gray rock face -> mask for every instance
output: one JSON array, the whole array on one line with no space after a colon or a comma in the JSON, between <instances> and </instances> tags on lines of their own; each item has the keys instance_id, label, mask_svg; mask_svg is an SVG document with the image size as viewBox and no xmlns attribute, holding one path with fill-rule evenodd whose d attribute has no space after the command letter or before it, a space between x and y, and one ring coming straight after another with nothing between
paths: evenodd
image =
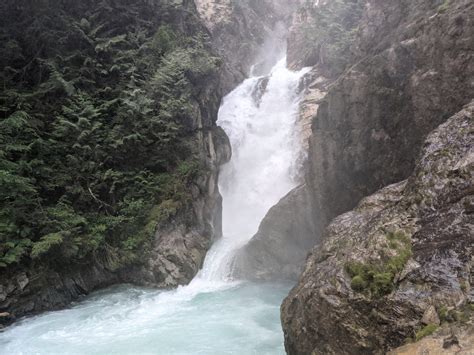
<instances>
[{"instance_id":1,"label":"gray rock face","mask_svg":"<svg viewBox=\"0 0 474 355\"><path fill-rule=\"evenodd\" d=\"M304 184L291 192L267 213L261 224L257 233L247 245L238 252L235 262L235 276L253 279L296 279L300 274L309 249L316 243L314 229L312 225L311 205L308 192Z\"/></svg>"},{"instance_id":2,"label":"gray rock face","mask_svg":"<svg viewBox=\"0 0 474 355\"><path fill-rule=\"evenodd\" d=\"M474 102L440 126L428 136L414 171L406 181L386 187L361 202L356 209L334 219L327 228L321 245L312 250L301 278L282 305L282 322L285 335L285 346L289 354L357 354L378 353L400 345L428 322L439 322L432 309L439 311L444 307L459 308L471 302L474 239L472 206L474 186Z\"/></svg>"},{"instance_id":3,"label":"gray rock face","mask_svg":"<svg viewBox=\"0 0 474 355\"><path fill-rule=\"evenodd\" d=\"M203 162L207 165L207 169L203 173L190 188L193 197L192 201L174 216L158 227L152 249L147 257L146 263L131 274L131 282L149 285L162 288L170 288L189 283L202 266L205 256L213 241L222 236L222 199L218 189L218 173L219 167L230 159L231 155L230 143L224 131L219 126L205 132L199 131L198 142L202 156Z\"/></svg>"},{"instance_id":4,"label":"gray rock face","mask_svg":"<svg viewBox=\"0 0 474 355\"><path fill-rule=\"evenodd\" d=\"M413 170L415 160L427 135L436 127L474 97L474 56L474 6L472 1L449 2L441 8L439 1L418 0L414 2L401 0L389 2L371 0L367 3L359 25L360 29L353 47L357 61L336 80L321 77L321 73L332 70L322 70L322 63L317 62L311 73L311 80L305 84L306 90L301 111L304 120L312 120L311 133L309 140L308 157L304 173L307 190L311 196L312 222L305 227L315 231L311 241L318 241L324 229L333 218L355 207L362 198L389 184L406 179ZM297 33L306 27L301 22L315 20L302 14L296 20L290 38L305 38L304 33ZM297 41L288 46L289 58L297 63L305 41ZM265 229L257 235L263 244ZM278 224L282 229L278 234L285 235L285 224ZM282 219L287 221L288 215L282 215ZM298 205L287 208L298 210ZM273 238L269 237L269 249Z\"/></svg>"},{"instance_id":5,"label":"gray rock face","mask_svg":"<svg viewBox=\"0 0 474 355\"><path fill-rule=\"evenodd\" d=\"M89 265L76 265L60 271L55 271L45 266L38 266L28 269L10 269L1 275L0 282L0 308L4 314L8 312L8 316L0 317L0 325L7 325L22 316L36 313L46 310L58 309L66 306L80 297L98 288L112 285L120 281L120 275L112 270L108 260L104 258L99 258Z\"/></svg>"},{"instance_id":6,"label":"gray rock face","mask_svg":"<svg viewBox=\"0 0 474 355\"><path fill-rule=\"evenodd\" d=\"M312 193L316 226L321 230L336 216L351 209L364 197L382 187L404 179L413 171L415 160L427 135L474 97L474 46L474 4L467 0L449 2L447 9L440 13L436 2L428 1L369 1L361 25L360 35L356 45L361 49L361 59L334 82L328 93L321 103L313 123L306 180L309 189Z\"/></svg>"}]
</instances>

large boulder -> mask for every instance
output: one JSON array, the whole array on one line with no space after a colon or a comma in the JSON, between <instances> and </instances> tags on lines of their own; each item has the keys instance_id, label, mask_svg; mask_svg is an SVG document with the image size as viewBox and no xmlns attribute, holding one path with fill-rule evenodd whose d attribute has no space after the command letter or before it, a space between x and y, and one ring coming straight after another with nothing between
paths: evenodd
<instances>
[{"instance_id":1,"label":"large boulder","mask_svg":"<svg viewBox=\"0 0 474 355\"><path fill-rule=\"evenodd\" d=\"M291 192L280 201L277 205L270 209L260 225L258 232L247 245L237 252L235 263L235 276L253 279L297 279L302 270L308 251L317 242L312 224L311 209L309 195L304 184Z\"/></svg>"},{"instance_id":2,"label":"large boulder","mask_svg":"<svg viewBox=\"0 0 474 355\"><path fill-rule=\"evenodd\" d=\"M387 187L366 198L353 210L338 217L327 227L321 245L312 250L301 278L282 305L282 320L288 354L358 354L379 353L402 344L408 339L418 337L428 327L435 329L440 319L446 319L446 309L454 310L466 319L470 319L474 292L472 286L474 261L473 257L474 241L474 101L428 135L414 171L407 180Z\"/></svg>"}]
</instances>

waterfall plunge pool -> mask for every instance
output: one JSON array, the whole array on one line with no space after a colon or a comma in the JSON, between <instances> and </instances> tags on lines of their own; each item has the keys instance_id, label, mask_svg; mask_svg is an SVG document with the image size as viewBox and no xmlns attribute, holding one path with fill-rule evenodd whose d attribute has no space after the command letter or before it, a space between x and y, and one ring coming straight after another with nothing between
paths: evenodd
<instances>
[{"instance_id":1,"label":"waterfall plunge pool","mask_svg":"<svg viewBox=\"0 0 474 355\"><path fill-rule=\"evenodd\" d=\"M21 321L0 334L0 353L5 354L150 354L176 355L203 354L209 355L228 354L284 354L283 339L279 313L281 301L287 294L291 285L282 283L260 284L242 282L211 285L207 288L203 285L194 288L182 287L174 291L160 291L124 285L96 292L70 308L61 311L51 312Z\"/></svg>"}]
</instances>

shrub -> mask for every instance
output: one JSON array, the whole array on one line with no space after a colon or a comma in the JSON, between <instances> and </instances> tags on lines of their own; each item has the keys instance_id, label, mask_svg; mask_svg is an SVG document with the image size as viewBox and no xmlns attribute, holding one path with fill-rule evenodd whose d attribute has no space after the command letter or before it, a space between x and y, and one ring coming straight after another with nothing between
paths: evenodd
<instances>
[{"instance_id":1,"label":"shrub","mask_svg":"<svg viewBox=\"0 0 474 355\"><path fill-rule=\"evenodd\" d=\"M367 283L361 275L357 275L353 277L351 281L351 288L354 290L358 291L362 291L367 287Z\"/></svg>"},{"instance_id":2,"label":"shrub","mask_svg":"<svg viewBox=\"0 0 474 355\"><path fill-rule=\"evenodd\" d=\"M403 244L403 249L397 249L398 254L390 258L383 263L379 263L375 264L371 263L349 262L345 264L345 270L351 278L351 288L357 292L366 292L375 297L381 297L391 292L394 286L394 280L397 274L402 271L407 262L412 255L411 244L410 238L402 232L396 232L398 233L388 234L387 238L393 242L399 241Z\"/></svg>"},{"instance_id":3,"label":"shrub","mask_svg":"<svg viewBox=\"0 0 474 355\"><path fill-rule=\"evenodd\" d=\"M437 325L433 324L430 324L426 326L418 331L415 336L415 340L418 341L427 336L431 335L439 328Z\"/></svg>"}]
</instances>

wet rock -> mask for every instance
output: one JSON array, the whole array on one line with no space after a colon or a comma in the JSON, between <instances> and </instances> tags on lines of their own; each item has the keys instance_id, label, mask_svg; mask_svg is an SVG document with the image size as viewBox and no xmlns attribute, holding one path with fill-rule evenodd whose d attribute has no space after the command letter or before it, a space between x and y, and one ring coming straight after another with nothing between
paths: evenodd
<instances>
[{"instance_id":1,"label":"wet rock","mask_svg":"<svg viewBox=\"0 0 474 355\"><path fill-rule=\"evenodd\" d=\"M434 334L426 337L415 343L410 343L388 352L387 355L424 355L428 354L457 355L469 355L473 353L474 349L474 328L472 324L459 325L459 324L444 326Z\"/></svg>"},{"instance_id":2,"label":"wet rock","mask_svg":"<svg viewBox=\"0 0 474 355\"><path fill-rule=\"evenodd\" d=\"M20 290L23 290L29 282L28 276L27 278L26 273L21 273L17 278L17 283Z\"/></svg>"},{"instance_id":3,"label":"wet rock","mask_svg":"<svg viewBox=\"0 0 474 355\"><path fill-rule=\"evenodd\" d=\"M453 170L474 150L474 101L428 135L413 174L406 181L383 189L362 201L357 208L334 219L327 228L321 245L313 249L297 285L282 304L282 321L287 352L291 354L323 353L354 354L378 353L399 346L428 323L438 323L436 310L446 307L460 308L469 303L470 284L461 282L470 278L474 248L473 215L466 210L464 202L474 194L474 167L471 163L457 171ZM399 276L412 261L418 263L403 277Z\"/></svg>"},{"instance_id":4,"label":"wet rock","mask_svg":"<svg viewBox=\"0 0 474 355\"><path fill-rule=\"evenodd\" d=\"M415 161L428 134L449 117L458 111L474 97L474 85L471 79L474 75L474 10L472 1L464 0L448 3L443 11L439 11L440 2L423 0L411 1L400 0L387 2L370 0L365 8L353 48L359 53L353 64L329 86L327 95L319 101L317 110L312 117L312 134L309 140L308 163L305 169L305 182L312 196L313 219L320 234L333 218L355 207L360 200L384 186L406 179L413 170ZM289 52L297 59L301 50L289 48ZM459 164L466 164L471 157L467 156Z\"/></svg>"},{"instance_id":5,"label":"wet rock","mask_svg":"<svg viewBox=\"0 0 474 355\"><path fill-rule=\"evenodd\" d=\"M13 315L7 312L0 312L0 330L5 326L11 324L13 321L14 323L15 318Z\"/></svg>"},{"instance_id":6,"label":"wet rock","mask_svg":"<svg viewBox=\"0 0 474 355\"><path fill-rule=\"evenodd\" d=\"M301 272L309 249L316 243L314 230L311 226L311 207L305 185L295 189L282 199L275 207L271 208L261 223L257 233L248 244L237 253L235 261L235 276L253 279L296 279Z\"/></svg>"},{"instance_id":7,"label":"wet rock","mask_svg":"<svg viewBox=\"0 0 474 355\"><path fill-rule=\"evenodd\" d=\"M451 348L455 345L459 346L459 341L457 337L458 336L452 335L451 336L443 340L443 349L447 349Z\"/></svg>"}]
</instances>

